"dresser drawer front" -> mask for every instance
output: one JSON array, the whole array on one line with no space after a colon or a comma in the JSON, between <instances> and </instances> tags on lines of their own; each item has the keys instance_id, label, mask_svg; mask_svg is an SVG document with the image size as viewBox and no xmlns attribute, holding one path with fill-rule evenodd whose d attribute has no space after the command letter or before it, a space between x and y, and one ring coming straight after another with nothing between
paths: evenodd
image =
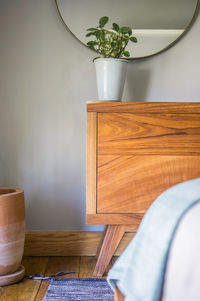
<instances>
[{"instance_id":1,"label":"dresser drawer front","mask_svg":"<svg viewBox=\"0 0 200 301\"><path fill-rule=\"evenodd\" d=\"M196 177L200 177L200 114L175 114L170 112L161 114L107 113L98 113L97 159L97 213L145 213L153 201L165 190L173 185Z\"/></svg>"},{"instance_id":2,"label":"dresser drawer front","mask_svg":"<svg viewBox=\"0 0 200 301\"><path fill-rule=\"evenodd\" d=\"M145 213L153 201L165 190L175 184L194 178L200 177L200 156L164 156L144 155L140 156L136 155L98 155L97 192L97 213Z\"/></svg>"},{"instance_id":3,"label":"dresser drawer front","mask_svg":"<svg viewBox=\"0 0 200 301\"><path fill-rule=\"evenodd\" d=\"M187 155L200 154L200 114L150 114L117 113L98 113L98 155L134 155L138 154L143 155L153 155L151 154L160 155Z\"/></svg>"}]
</instances>

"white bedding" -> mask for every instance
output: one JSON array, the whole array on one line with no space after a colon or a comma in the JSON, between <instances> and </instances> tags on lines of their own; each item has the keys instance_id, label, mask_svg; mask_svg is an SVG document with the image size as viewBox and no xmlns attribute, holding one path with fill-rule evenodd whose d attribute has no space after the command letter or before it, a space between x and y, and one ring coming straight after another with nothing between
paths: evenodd
<instances>
[{"instance_id":1,"label":"white bedding","mask_svg":"<svg viewBox=\"0 0 200 301\"><path fill-rule=\"evenodd\" d=\"M178 227L170 249L167 263L167 267L165 276L163 294L162 301L200 301L200 203L197 203L184 215Z\"/></svg>"},{"instance_id":2,"label":"white bedding","mask_svg":"<svg viewBox=\"0 0 200 301\"><path fill-rule=\"evenodd\" d=\"M200 203L198 203L190 208L186 214L183 217L176 231L169 253L166 270L164 281L163 294L161 298L162 301L200 301ZM131 301L130 297L126 297L124 301Z\"/></svg>"},{"instance_id":3,"label":"white bedding","mask_svg":"<svg viewBox=\"0 0 200 301\"><path fill-rule=\"evenodd\" d=\"M113 288L117 285L122 292L126 297L126 301L157 301L161 300L162 284L165 283L164 286L162 301L200 301L200 263L199 265L200 254L200 178L182 183L171 188L166 191L157 198L146 213L135 237L127 248L109 272L108 276L108 280Z\"/></svg>"}]
</instances>

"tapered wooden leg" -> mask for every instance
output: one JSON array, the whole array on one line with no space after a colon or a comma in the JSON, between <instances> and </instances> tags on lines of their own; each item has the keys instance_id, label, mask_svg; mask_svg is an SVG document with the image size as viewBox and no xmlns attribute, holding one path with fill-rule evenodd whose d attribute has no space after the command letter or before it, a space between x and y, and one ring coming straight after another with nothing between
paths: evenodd
<instances>
[{"instance_id":1,"label":"tapered wooden leg","mask_svg":"<svg viewBox=\"0 0 200 301\"><path fill-rule=\"evenodd\" d=\"M96 276L101 276L104 274L105 270L109 263L112 257L122 238L125 232L125 226L123 225L108 225L106 229L104 239L100 249L95 269L93 275Z\"/></svg>"},{"instance_id":2,"label":"tapered wooden leg","mask_svg":"<svg viewBox=\"0 0 200 301\"><path fill-rule=\"evenodd\" d=\"M120 292L120 291L116 286L114 297L114 301L124 301L125 299L124 295Z\"/></svg>"}]
</instances>

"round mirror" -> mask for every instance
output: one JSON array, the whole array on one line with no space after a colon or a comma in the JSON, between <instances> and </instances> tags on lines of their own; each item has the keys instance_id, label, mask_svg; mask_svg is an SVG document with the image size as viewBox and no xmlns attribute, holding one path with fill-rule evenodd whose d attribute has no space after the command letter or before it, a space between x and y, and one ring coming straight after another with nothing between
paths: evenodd
<instances>
[{"instance_id":1,"label":"round mirror","mask_svg":"<svg viewBox=\"0 0 200 301\"><path fill-rule=\"evenodd\" d=\"M86 46L87 42L92 39L86 37L87 29L89 28L98 26L99 20L102 16L109 16L109 22L106 26L106 28L111 29L113 23L117 23L120 26L127 26L131 28L134 36L137 38L138 43L133 43L129 42L127 49L130 53L130 59L141 58L151 56L165 50L174 44L188 29L197 14L200 0L123 0L125 1L117 0L55 0L59 14L66 26L77 39Z\"/></svg>"}]
</instances>

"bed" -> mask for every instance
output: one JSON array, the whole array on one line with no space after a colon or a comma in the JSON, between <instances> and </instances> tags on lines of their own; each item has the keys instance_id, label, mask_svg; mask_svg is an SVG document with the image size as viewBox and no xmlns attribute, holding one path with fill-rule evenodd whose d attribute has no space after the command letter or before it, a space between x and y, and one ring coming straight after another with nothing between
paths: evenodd
<instances>
[{"instance_id":1,"label":"bed","mask_svg":"<svg viewBox=\"0 0 200 301\"><path fill-rule=\"evenodd\" d=\"M108 281L115 291L115 300L118 301L156 301L160 300L165 301L200 301L200 191L200 178L191 180L183 182L168 189L161 194L153 203L145 215L136 235L130 244L109 272L108 277Z\"/></svg>"}]
</instances>

